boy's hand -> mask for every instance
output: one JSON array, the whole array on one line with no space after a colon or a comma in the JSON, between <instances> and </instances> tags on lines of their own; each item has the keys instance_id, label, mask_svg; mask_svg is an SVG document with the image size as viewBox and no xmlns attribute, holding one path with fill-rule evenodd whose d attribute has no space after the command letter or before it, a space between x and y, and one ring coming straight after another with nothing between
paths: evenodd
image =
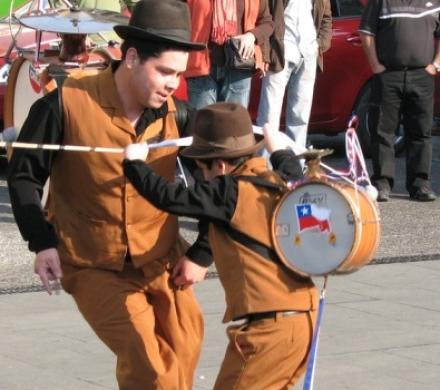
<instances>
[{"instance_id":1,"label":"boy's hand","mask_svg":"<svg viewBox=\"0 0 440 390\"><path fill-rule=\"evenodd\" d=\"M180 289L185 289L196 283L197 283L203 280L207 272L207 268L200 266L192 261L188 257L184 256L175 264L172 270L171 274L171 278L176 287Z\"/></svg>"},{"instance_id":2,"label":"boy's hand","mask_svg":"<svg viewBox=\"0 0 440 390\"><path fill-rule=\"evenodd\" d=\"M130 160L141 160L145 161L147 158L149 150L148 144L145 142L143 143L136 143L128 145L124 150L124 158Z\"/></svg>"}]
</instances>

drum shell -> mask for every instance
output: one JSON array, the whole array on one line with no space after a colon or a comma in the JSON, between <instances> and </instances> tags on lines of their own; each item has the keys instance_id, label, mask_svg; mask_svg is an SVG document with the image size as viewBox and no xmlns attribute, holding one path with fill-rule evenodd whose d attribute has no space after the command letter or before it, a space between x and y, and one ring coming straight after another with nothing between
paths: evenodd
<instances>
[{"instance_id":1,"label":"drum shell","mask_svg":"<svg viewBox=\"0 0 440 390\"><path fill-rule=\"evenodd\" d=\"M380 243L380 236L381 232L380 219L377 206L369 197L365 191L361 190L357 190L352 186L344 185L338 188L349 197L353 208L359 207L356 234L356 240L353 246L353 249L350 254L333 273L345 273L355 271L372 261Z\"/></svg>"},{"instance_id":2,"label":"drum shell","mask_svg":"<svg viewBox=\"0 0 440 390\"><path fill-rule=\"evenodd\" d=\"M274 213L272 220L272 233L275 250L285 265L301 275L306 276L324 276L330 274L342 274L352 272L371 262L379 245L380 233L379 213L377 206L360 187L356 188L349 184L341 181L308 180L286 193L280 201ZM285 212L287 207L292 209L292 199L298 198L299 194L317 192L317 188L322 192L328 192L341 199L348 212L334 218L347 218L346 214L350 214L350 229L352 229L352 238L347 240L346 249L340 257L332 260L329 268L322 267L319 263L331 255L334 245L329 244L323 248L319 245L310 251L314 255L308 255L304 249L299 250L294 241L301 240L304 233L298 232L299 227L293 222L289 229L292 229L291 237L283 241L278 234L280 220L286 219L280 215ZM342 233L331 231L326 237L330 237L334 233L336 245L341 241ZM317 250L321 250L320 255L315 254ZM315 244L309 240L309 246ZM327 207L332 208L331 204Z\"/></svg>"}]
</instances>

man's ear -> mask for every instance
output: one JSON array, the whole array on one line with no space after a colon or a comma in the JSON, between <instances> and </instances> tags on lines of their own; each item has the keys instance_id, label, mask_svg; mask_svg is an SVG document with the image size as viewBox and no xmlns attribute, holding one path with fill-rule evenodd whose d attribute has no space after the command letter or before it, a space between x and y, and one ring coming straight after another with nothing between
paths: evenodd
<instances>
[{"instance_id":1,"label":"man's ear","mask_svg":"<svg viewBox=\"0 0 440 390\"><path fill-rule=\"evenodd\" d=\"M139 61L139 59L138 54L136 49L132 47L130 47L127 51L125 58L125 62L126 62L128 68L131 69L137 65Z\"/></svg>"}]
</instances>

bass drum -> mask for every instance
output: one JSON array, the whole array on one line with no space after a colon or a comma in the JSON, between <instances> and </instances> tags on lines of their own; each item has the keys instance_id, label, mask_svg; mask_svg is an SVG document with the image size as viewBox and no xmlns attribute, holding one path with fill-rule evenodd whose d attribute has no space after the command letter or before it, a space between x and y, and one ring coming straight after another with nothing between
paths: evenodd
<instances>
[{"instance_id":1,"label":"bass drum","mask_svg":"<svg viewBox=\"0 0 440 390\"><path fill-rule=\"evenodd\" d=\"M41 78L29 60L23 57L18 57L13 63L10 69L5 93L4 112L4 128L15 127L18 135L33 103L37 100L56 87L55 81L45 78Z\"/></svg>"},{"instance_id":2,"label":"bass drum","mask_svg":"<svg viewBox=\"0 0 440 390\"><path fill-rule=\"evenodd\" d=\"M360 187L356 188L344 182L309 181L298 186L284 195L274 213L272 221L272 231L276 252L284 263L291 269L304 276L323 276L331 274L342 274L352 272L367 264L372 260L379 245L380 231L379 216L377 206Z\"/></svg>"},{"instance_id":3,"label":"bass drum","mask_svg":"<svg viewBox=\"0 0 440 390\"><path fill-rule=\"evenodd\" d=\"M49 66L41 71L35 69L30 60L23 57L18 57L13 63L10 69L5 93L4 112L4 128L15 127L18 136L31 107L34 102L57 87L55 80L49 76ZM115 48L110 49L101 47L95 49L90 53L89 60L91 65L87 65L84 69L80 68L65 68L66 74L82 72L88 74L92 74L106 68L111 61L120 57L120 50Z\"/></svg>"}]
</instances>

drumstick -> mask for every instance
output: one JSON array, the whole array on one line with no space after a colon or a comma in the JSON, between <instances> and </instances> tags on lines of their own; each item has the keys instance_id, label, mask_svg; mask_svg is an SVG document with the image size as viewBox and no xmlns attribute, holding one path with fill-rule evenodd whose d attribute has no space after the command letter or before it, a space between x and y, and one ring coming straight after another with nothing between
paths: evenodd
<instances>
[{"instance_id":1,"label":"drumstick","mask_svg":"<svg viewBox=\"0 0 440 390\"><path fill-rule=\"evenodd\" d=\"M22 142L18 142L0 141L0 147L8 147L26 149L32 149L53 150L55 151L60 150L67 151L86 152L109 153L123 153L124 148L101 147L71 145L43 144ZM156 143L149 144L149 148L153 149L157 148L166 147L178 147L187 146L192 143L192 137L185 137L178 139L172 139L166 140Z\"/></svg>"}]
</instances>

